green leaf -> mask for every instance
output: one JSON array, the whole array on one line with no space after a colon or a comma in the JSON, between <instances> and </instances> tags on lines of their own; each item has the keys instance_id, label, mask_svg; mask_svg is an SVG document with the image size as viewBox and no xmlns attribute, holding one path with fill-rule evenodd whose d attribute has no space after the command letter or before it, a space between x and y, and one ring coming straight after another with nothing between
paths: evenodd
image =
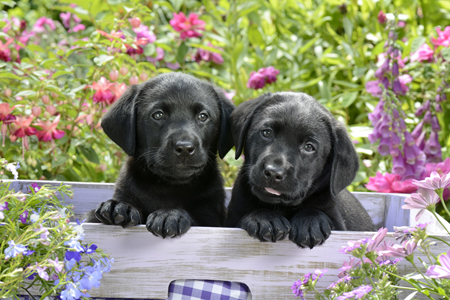
<instances>
[{"instance_id":1,"label":"green leaf","mask_svg":"<svg viewBox=\"0 0 450 300\"><path fill-rule=\"evenodd\" d=\"M344 17L343 20L343 22L345 33L347 37L347 41L350 43L352 42L353 26L353 25L350 20L346 17Z\"/></svg>"},{"instance_id":2,"label":"green leaf","mask_svg":"<svg viewBox=\"0 0 450 300\"><path fill-rule=\"evenodd\" d=\"M300 48L297 54L297 55L305 53L306 51L310 49L319 38L319 36L317 36L315 37L309 41L304 45L301 47Z\"/></svg>"},{"instance_id":3,"label":"green leaf","mask_svg":"<svg viewBox=\"0 0 450 300\"><path fill-rule=\"evenodd\" d=\"M94 61L98 66L102 66L103 65L107 62L115 58L113 57L115 56L111 56L102 54L102 55L98 56L100 57L96 57L95 56Z\"/></svg>"},{"instance_id":4,"label":"green leaf","mask_svg":"<svg viewBox=\"0 0 450 300\"><path fill-rule=\"evenodd\" d=\"M304 89L304 88L312 86L316 84L320 81L326 76L324 75L322 75L316 78L306 82L302 82L292 85L291 88L293 90Z\"/></svg>"},{"instance_id":5,"label":"green leaf","mask_svg":"<svg viewBox=\"0 0 450 300\"><path fill-rule=\"evenodd\" d=\"M82 145L80 145L77 149L82 153L85 158L94 163L99 164L100 162L96 152L95 151L90 145L89 147Z\"/></svg>"},{"instance_id":6,"label":"green leaf","mask_svg":"<svg viewBox=\"0 0 450 300\"><path fill-rule=\"evenodd\" d=\"M69 74L73 74L75 72L71 71L61 71L63 70L55 72L52 76L53 79L57 78L57 77Z\"/></svg>"},{"instance_id":7,"label":"green leaf","mask_svg":"<svg viewBox=\"0 0 450 300\"><path fill-rule=\"evenodd\" d=\"M20 96L32 96L36 95L36 91L30 90L24 90L26 91L22 91L16 94L15 97Z\"/></svg>"},{"instance_id":8,"label":"green leaf","mask_svg":"<svg viewBox=\"0 0 450 300\"><path fill-rule=\"evenodd\" d=\"M177 62L182 63L183 63L186 55L189 50L189 48L184 42L179 46L176 57Z\"/></svg>"},{"instance_id":9,"label":"green leaf","mask_svg":"<svg viewBox=\"0 0 450 300\"><path fill-rule=\"evenodd\" d=\"M14 74L9 72L4 72L6 73L0 73L0 78L6 78L18 80L21 80L22 78Z\"/></svg>"},{"instance_id":10,"label":"green leaf","mask_svg":"<svg viewBox=\"0 0 450 300\"><path fill-rule=\"evenodd\" d=\"M224 52L216 48L208 46L202 44L194 43L189 43L188 45L193 48L200 48L208 51L211 52L222 54L220 53Z\"/></svg>"},{"instance_id":11,"label":"green leaf","mask_svg":"<svg viewBox=\"0 0 450 300\"><path fill-rule=\"evenodd\" d=\"M358 94L358 92L346 92L348 93L344 93L342 102L342 106L345 108L349 107L357 98Z\"/></svg>"},{"instance_id":12,"label":"green leaf","mask_svg":"<svg viewBox=\"0 0 450 300\"><path fill-rule=\"evenodd\" d=\"M144 55L147 56L153 56L156 52L156 46L152 43L148 43L144 48Z\"/></svg>"},{"instance_id":13,"label":"green leaf","mask_svg":"<svg viewBox=\"0 0 450 300\"><path fill-rule=\"evenodd\" d=\"M450 61L450 48L444 48L443 50L442 48L441 54L443 58L447 61Z\"/></svg>"},{"instance_id":14,"label":"green leaf","mask_svg":"<svg viewBox=\"0 0 450 300\"><path fill-rule=\"evenodd\" d=\"M52 167L53 169L57 167L62 165L63 164L67 161L67 157L65 155L61 155L56 158L56 161L53 161L52 159Z\"/></svg>"},{"instance_id":15,"label":"green leaf","mask_svg":"<svg viewBox=\"0 0 450 300\"><path fill-rule=\"evenodd\" d=\"M124 27L125 28L121 28L121 29L125 36L129 37L133 39L137 37L136 31L135 33L132 29L131 29Z\"/></svg>"},{"instance_id":16,"label":"green leaf","mask_svg":"<svg viewBox=\"0 0 450 300\"><path fill-rule=\"evenodd\" d=\"M417 51L426 41L425 37L416 37L411 43L411 53L413 53Z\"/></svg>"}]
</instances>

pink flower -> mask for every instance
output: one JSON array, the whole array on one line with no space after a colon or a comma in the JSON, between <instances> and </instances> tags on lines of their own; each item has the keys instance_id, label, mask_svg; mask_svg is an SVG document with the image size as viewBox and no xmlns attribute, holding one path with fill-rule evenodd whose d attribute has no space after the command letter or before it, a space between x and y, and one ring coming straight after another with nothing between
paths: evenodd
<instances>
[{"instance_id":1,"label":"pink flower","mask_svg":"<svg viewBox=\"0 0 450 300\"><path fill-rule=\"evenodd\" d=\"M149 27L141 24L140 26L133 28L133 30L136 34L136 39L146 38L148 40L147 43L152 43L156 41L156 37L149 29Z\"/></svg>"},{"instance_id":2,"label":"pink flower","mask_svg":"<svg viewBox=\"0 0 450 300\"><path fill-rule=\"evenodd\" d=\"M401 88L401 89L404 95L409 89L410 88L406 85L412 82L412 77L410 75L406 74L405 74L398 77L399 81Z\"/></svg>"},{"instance_id":3,"label":"pink flower","mask_svg":"<svg viewBox=\"0 0 450 300\"><path fill-rule=\"evenodd\" d=\"M173 13L173 18L170 22L175 31L180 32L180 39L184 40L191 37L200 37L203 35L198 31L205 30L205 22L199 19L198 20L198 15L194 13L190 13L187 19L183 12L178 13L180 14Z\"/></svg>"},{"instance_id":4,"label":"pink flower","mask_svg":"<svg viewBox=\"0 0 450 300\"><path fill-rule=\"evenodd\" d=\"M200 48L196 54L195 57L196 62L198 63L202 60L207 62L212 60L214 63L219 64L221 64L225 61L219 53L211 52L208 51ZM215 47L210 43L208 43L208 46L211 47L219 49L220 51L224 51L222 50L224 49Z\"/></svg>"},{"instance_id":5,"label":"pink flower","mask_svg":"<svg viewBox=\"0 0 450 300\"><path fill-rule=\"evenodd\" d=\"M81 24L79 24L75 25L71 30L70 28L69 32L76 32L80 31L85 30L85 25Z\"/></svg>"},{"instance_id":6,"label":"pink flower","mask_svg":"<svg viewBox=\"0 0 450 300\"><path fill-rule=\"evenodd\" d=\"M56 272L59 273L61 272L63 268L63 264L62 263L58 261L58 257L57 256L55 260L49 259L48 258L48 262L52 264Z\"/></svg>"},{"instance_id":7,"label":"pink flower","mask_svg":"<svg viewBox=\"0 0 450 300\"><path fill-rule=\"evenodd\" d=\"M389 246L388 245L387 250L379 251L378 254L384 256L396 257L400 257L404 258L412 254L416 248L417 247L417 243L413 240L408 240L410 241L405 241L401 244L403 245L397 245Z\"/></svg>"},{"instance_id":8,"label":"pink flower","mask_svg":"<svg viewBox=\"0 0 450 300\"><path fill-rule=\"evenodd\" d=\"M448 251L446 255L441 255L439 256L439 260L440 266L438 265L433 265L428 268L425 274L434 279L445 278L450 279L450 251Z\"/></svg>"},{"instance_id":9,"label":"pink flower","mask_svg":"<svg viewBox=\"0 0 450 300\"><path fill-rule=\"evenodd\" d=\"M13 42L13 38L10 38L4 45L0 39L0 60L7 62L11 61L11 50L7 47Z\"/></svg>"},{"instance_id":10,"label":"pink flower","mask_svg":"<svg viewBox=\"0 0 450 300\"><path fill-rule=\"evenodd\" d=\"M429 61L433 59L434 52L427 43L424 43L417 51L412 54L411 55L411 62L418 61Z\"/></svg>"},{"instance_id":11,"label":"pink flower","mask_svg":"<svg viewBox=\"0 0 450 300\"><path fill-rule=\"evenodd\" d=\"M70 12L65 12L67 13L60 13L60 17L62 20L63 25L67 28L70 28L70 24L71 14Z\"/></svg>"},{"instance_id":12,"label":"pink flower","mask_svg":"<svg viewBox=\"0 0 450 300\"><path fill-rule=\"evenodd\" d=\"M37 132L37 135L40 141L47 141L45 142L51 141L54 139L61 139L65 134L64 130L60 130L56 129L57 126L60 120L60 115L59 115L51 122L48 120L44 122L45 121L40 121L37 123L33 125L38 126L40 126L42 129Z\"/></svg>"},{"instance_id":13,"label":"pink flower","mask_svg":"<svg viewBox=\"0 0 450 300\"><path fill-rule=\"evenodd\" d=\"M42 32L46 31L45 25L47 25L49 26L51 30L55 30L56 28L55 24L53 20L45 17L40 17L36 22L33 27L33 31L36 32Z\"/></svg>"},{"instance_id":14,"label":"pink flower","mask_svg":"<svg viewBox=\"0 0 450 300\"><path fill-rule=\"evenodd\" d=\"M433 43L436 47L439 46L449 47L450 45L450 26L447 26L442 32L440 28L436 28L436 30L438 34L438 38L432 38L432 41Z\"/></svg>"},{"instance_id":15,"label":"pink flower","mask_svg":"<svg viewBox=\"0 0 450 300\"><path fill-rule=\"evenodd\" d=\"M172 70L176 70L180 68L180 66L178 62L173 63L167 62L166 64L168 68Z\"/></svg>"},{"instance_id":16,"label":"pink flower","mask_svg":"<svg viewBox=\"0 0 450 300\"><path fill-rule=\"evenodd\" d=\"M429 189L434 190L443 188L447 187L450 183L450 173L447 174L442 176L442 179L441 176L435 171L433 171L430 175L430 177L428 177L421 181L413 180L414 184L419 187L426 189Z\"/></svg>"},{"instance_id":17,"label":"pink flower","mask_svg":"<svg viewBox=\"0 0 450 300\"><path fill-rule=\"evenodd\" d=\"M382 11L381 10L378 14L377 19L378 17L378 22L381 24L385 24L387 20L387 18L384 12Z\"/></svg>"},{"instance_id":18,"label":"pink flower","mask_svg":"<svg viewBox=\"0 0 450 300\"><path fill-rule=\"evenodd\" d=\"M383 91L381 87L380 86L381 81L380 80L377 80L373 81L368 81L365 85L366 91L371 94L372 94L372 96L377 98L381 96Z\"/></svg>"},{"instance_id":19,"label":"pink flower","mask_svg":"<svg viewBox=\"0 0 450 300\"><path fill-rule=\"evenodd\" d=\"M368 245L367 250L367 252L374 251L380 244L384 239L388 231L388 229L386 228L380 228L376 234L371 238L374 242L373 243Z\"/></svg>"},{"instance_id":20,"label":"pink flower","mask_svg":"<svg viewBox=\"0 0 450 300\"><path fill-rule=\"evenodd\" d=\"M113 95L112 99L110 100L110 104L114 103L114 102L120 98L122 94L126 91L127 87L128 86L124 83L118 83L116 82L110 86L110 90Z\"/></svg>"},{"instance_id":21,"label":"pink flower","mask_svg":"<svg viewBox=\"0 0 450 300\"><path fill-rule=\"evenodd\" d=\"M30 127L30 125L33 119L33 116L29 116L28 118L22 116L18 116L13 122L14 126L15 124L16 129L13 134L17 137L23 137L35 135L37 131L34 127Z\"/></svg>"},{"instance_id":22,"label":"pink flower","mask_svg":"<svg viewBox=\"0 0 450 300\"><path fill-rule=\"evenodd\" d=\"M383 193L409 193L413 192L417 190L416 186L412 184L412 179L405 180L401 181L401 176L397 174L392 174L386 173L383 175L379 172L375 175L377 176L369 178L369 182L365 185L367 189Z\"/></svg>"},{"instance_id":23,"label":"pink flower","mask_svg":"<svg viewBox=\"0 0 450 300\"><path fill-rule=\"evenodd\" d=\"M156 57L147 57L147 61L154 62L163 60L164 58L165 53L163 49L159 47L156 47Z\"/></svg>"},{"instance_id":24,"label":"pink flower","mask_svg":"<svg viewBox=\"0 0 450 300\"><path fill-rule=\"evenodd\" d=\"M271 66L267 68L262 68L257 71L258 72L253 71L250 73L250 77L248 82L247 83L247 87L249 88L256 89L260 89L264 87L266 83L269 84L274 82L278 79L275 76L279 74L279 70L276 69L272 66Z\"/></svg>"},{"instance_id":25,"label":"pink flower","mask_svg":"<svg viewBox=\"0 0 450 300\"><path fill-rule=\"evenodd\" d=\"M98 102L102 103L104 102L111 105L111 101L114 95L111 93L110 89L113 84L113 83L108 82L106 78L102 76L98 82L94 82L91 86L95 91L96 89L96 93L94 94L93 101L98 103Z\"/></svg>"},{"instance_id":26,"label":"pink flower","mask_svg":"<svg viewBox=\"0 0 450 300\"><path fill-rule=\"evenodd\" d=\"M436 204L440 201L438 194L434 191L429 189L419 188L418 193L414 193L409 197L406 198L405 201L406 204L401 207L404 209L420 209L415 218L416 221L418 221L426 209L434 208Z\"/></svg>"}]
</instances>

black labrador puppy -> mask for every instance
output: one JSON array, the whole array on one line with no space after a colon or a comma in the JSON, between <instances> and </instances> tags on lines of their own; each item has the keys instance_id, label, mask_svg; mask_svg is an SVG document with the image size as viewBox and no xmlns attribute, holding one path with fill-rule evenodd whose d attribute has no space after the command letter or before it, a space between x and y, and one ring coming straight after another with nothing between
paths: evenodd
<instances>
[{"instance_id":1,"label":"black labrador puppy","mask_svg":"<svg viewBox=\"0 0 450 300\"><path fill-rule=\"evenodd\" d=\"M289 239L299 246L312 248L323 243L329 236L332 230L373 231L374 226L370 217L358 200L345 189L353 180L359 167L359 159L345 127L333 117L331 113L310 96L303 93L282 92L273 94L267 94L240 104L231 116L232 132L236 147L236 159L240 156L244 147L244 163L233 188L231 201L228 207L227 226L243 228L252 236L262 241L278 241L289 235Z\"/></svg>"},{"instance_id":2,"label":"black labrador puppy","mask_svg":"<svg viewBox=\"0 0 450 300\"><path fill-rule=\"evenodd\" d=\"M226 217L224 184L216 160L217 149L221 158L234 146L229 122L234 106L221 90L206 82L182 73L167 73L155 77L141 84L131 86L103 117L101 125L105 133L129 155L128 159L121 168L112 199L102 203L86 218L91 222L97 219L106 224L113 224L128 227L138 224L146 224L147 229L156 236L167 237L174 237L182 235L192 226L222 226Z\"/></svg>"}]
</instances>

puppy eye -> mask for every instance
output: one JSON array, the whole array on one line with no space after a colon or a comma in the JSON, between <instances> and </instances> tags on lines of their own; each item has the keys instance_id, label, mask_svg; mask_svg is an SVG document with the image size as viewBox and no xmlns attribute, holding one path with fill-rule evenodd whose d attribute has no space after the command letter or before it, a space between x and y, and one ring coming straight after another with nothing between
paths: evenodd
<instances>
[{"instance_id":1,"label":"puppy eye","mask_svg":"<svg viewBox=\"0 0 450 300\"><path fill-rule=\"evenodd\" d=\"M160 111L153 113L152 116L155 120L159 120L163 119L164 115L164 113Z\"/></svg>"},{"instance_id":2,"label":"puppy eye","mask_svg":"<svg viewBox=\"0 0 450 300\"><path fill-rule=\"evenodd\" d=\"M270 138L272 135L272 130L268 129L265 129L261 131L262 136L265 138Z\"/></svg>"},{"instance_id":3,"label":"puppy eye","mask_svg":"<svg viewBox=\"0 0 450 300\"><path fill-rule=\"evenodd\" d=\"M208 115L205 113L200 113L197 118L198 118L199 121L204 122L208 119Z\"/></svg>"},{"instance_id":4,"label":"puppy eye","mask_svg":"<svg viewBox=\"0 0 450 300\"><path fill-rule=\"evenodd\" d=\"M307 152L311 152L315 151L315 150L314 146L310 143L308 143L304 145L303 149Z\"/></svg>"}]
</instances>

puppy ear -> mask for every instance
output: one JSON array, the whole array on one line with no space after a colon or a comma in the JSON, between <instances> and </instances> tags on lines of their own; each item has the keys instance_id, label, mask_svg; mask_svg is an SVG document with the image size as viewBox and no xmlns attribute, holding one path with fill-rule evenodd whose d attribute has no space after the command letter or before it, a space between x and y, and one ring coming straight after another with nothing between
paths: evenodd
<instances>
[{"instance_id":1,"label":"puppy ear","mask_svg":"<svg viewBox=\"0 0 450 300\"><path fill-rule=\"evenodd\" d=\"M218 147L219 157L222 159L229 151L234 145L233 138L232 138L230 122L230 117L235 108L234 104L227 98L222 90L214 86L215 93L217 94L220 112L221 114L220 135L219 136Z\"/></svg>"},{"instance_id":2,"label":"puppy ear","mask_svg":"<svg viewBox=\"0 0 450 300\"><path fill-rule=\"evenodd\" d=\"M334 138L333 145L333 157L330 181L330 189L332 197L336 197L337 194L346 187L351 184L354 179L359 168L359 158L345 126L341 122L336 122L337 125L333 129L333 134Z\"/></svg>"},{"instance_id":3,"label":"puppy ear","mask_svg":"<svg viewBox=\"0 0 450 300\"><path fill-rule=\"evenodd\" d=\"M231 117L231 123L233 139L236 147L236 154L235 159L239 158L243 150L245 142L246 135L249 129L253 119L253 117L265 104L271 98L272 94L271 93L267 93L255 99L244 101L246 102L241 103L233 113Z\"/></svg>"},{"instance_id":4,"label":"puppy ear","mask_svg":"<svg viewBox=\"0 0 450 300\"><path fill-rule=\"evenodd\" d=\"M137 85L131 85L124 93L111 107L102 118L101 126L108 137L123 149L129 156L133 156L135 151L136 130L135 126L136 112L136 100L139 94L140 90Z\"/></svg>"}]
</instances>

